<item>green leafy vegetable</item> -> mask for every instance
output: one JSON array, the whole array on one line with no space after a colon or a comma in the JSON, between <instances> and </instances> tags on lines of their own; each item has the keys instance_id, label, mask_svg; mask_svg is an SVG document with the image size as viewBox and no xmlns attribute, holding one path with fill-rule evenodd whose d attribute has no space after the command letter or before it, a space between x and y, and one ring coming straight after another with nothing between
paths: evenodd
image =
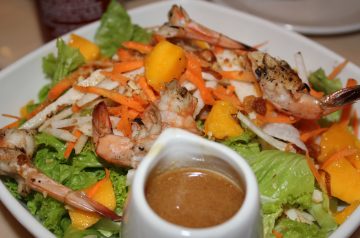
<instances>
[{"instance_id":1,"label":"green leafy vegetable","mask_svg":"<svg viewBox=\"0 0 360 238\"><path fill-rule=\"evenodd\" d=\"M150 34L144 29L136 25L133 25L129 16L124 8L117 1L113 0L109 5L107 10L104 14L101 19L100 26L97 31L95 37L95 41L99 46L103 55L110 57L115 53L117 49L121 47L122 42L131 40L145 43L149 42L150 38Z\"/></svg>"},{"instance_id":2,"label":"green leafy vegetable","mask_svg":"<svg viewBox=\"0 0 360 238\"><path fill-rule=\"evenodd\" d=\"M323 201L322 203L313 203L309 210L310 213L315 219L320 226L323 231L328 233L335 230L337 227L337 225L334 218L331 213L330 208L330 202L329 198L326 194L322 193Z\"/></svg>"},{"instance_id":3,"label":"green leafy vegetable","mask_svg":"<svg viewBox=\"0 0 360 238\"><path fill-rule=\"evenodd\" d=\"M27 206L32 214L41 221L43 225L56 235L56 236L61 237L63 236L64 230L63 224L70 223L62 220L69 220L66 209L65 209L64 205L49 197L45 198L42 194L38 193L34 193L32 198L27 202Z\"/></svg>"},{"instance_id":4,"label":"green leafy vegetable","mask_svg":"<svg viewBox=\"0 0 360 238\"><path fill-rule=\"evenodd\" d=\"M340 80L339 79L335 79L331 80L327 77L323 69L319 68L321 69L319 69L311 74L310 73L309 80L309 81L311 85L315 90L323 92L327 95L332 93L342 88L342 84Z\"/></svg>"},{"instance_id":5,"label":"green leafy vegetable","mask_svg":"<svg viewBox=\"0 0 360 238\"><path fill-rule=\"evenodd\" d=\"M251 142L255 139L256 135L253 132L249 130L245 130L241 135L236 137L230 138L222 142L224 144L234 150L245 158L248 159L252 158L257 155L260 151L260 144L257 142Z\"/></svg>"},{"instance_id":6,"label":"green leafy vegetable","mask_svg":"<svg viewBox=\"0 0 360 238\"><path fill-rule=\"evenodd\" d=\"M280 220L277 225L276 224L275 230L283 235L283 238L315 238L313 237L319 238L326 237L326 233L320 229L317 225L313 224L311 225L294 221L287 219L280 219Z\"/></svg>"},{"instance_id":7,"label":"green leafy vegetable","mask_svg":"<svg viewBox=\"0 0 360 238\"><path fill-rule=\"evenodd\" d=\"M126 184L126 173L128 172L116 170L116 172L112 170L111 170L110 177L114 189L116 201L116 212L121 213L123 209L125 201L127 196L128 190Z\"/></svg>"},{"instance_id":8,"label":"green leafy vegetable","mask_svg":"<svg viewBox=\"0 0 360 238\"><path fill-rule=\"evenodd\" d=\"M58 52L56 58L52 53L47 56L43 58L43 70L48 78L50 78L52 82L51 84L53 85L76 69L80 66L86 62L84 58L78 49L68 46L63 40L59 38L56 43L57 48Z\"/></svg>"}]
</instances>

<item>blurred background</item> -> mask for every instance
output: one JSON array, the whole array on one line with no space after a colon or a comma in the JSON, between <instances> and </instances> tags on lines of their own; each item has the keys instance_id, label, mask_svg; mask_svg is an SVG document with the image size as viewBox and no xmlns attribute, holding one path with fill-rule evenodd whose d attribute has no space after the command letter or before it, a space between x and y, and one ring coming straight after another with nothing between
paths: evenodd
<instances>
[{"instance_id":1,"label":"blurred background","mask_svg":"<svg viewBox=\"0 0 360 238\"><path fill-rule=\"evenodd\" d=\"M0 0L0 69L4 68L42 45L57 34L62 34L71 29L98 19L109 0ZM212 0L212 2L247 11L274 21L289 29L295 29L307 34L307 37L325 46L360 66L360 0L344 0L349 4L347 8L343 9L339 9L334 5L330 9L335 10L336 15L330 12L325 12L326 20L322 22L314 18L310 22L308 16L303 19L288 19L292 15L290 11L279 8L276 4L280 2L289 2L288 7L296 13L302 11L305 15L310 12L314 16L318 17L322 10L316 9L317 6L306 6L309 11L300 9L305 5L297 6L293 4L298 4L303 1L308 3L311 2L327 1L326 10L330 4L338 4L345 1L335 0L273 0L269 1L261 0ZM13 217L0 202L0 237L32 237ZM79 9L81 1L88 3L83 11L87 12L86 16L78 16L78 18L71 18L71 12L68 8L64 8L64 3L76 5ZM143 5L157 0L121 0L124 6L129 9ZM279 15L270 14L276 11L284 12L283 18L279 18ZM65 21L61 24L56 23L58 16ZM359 230L353 237L360 237ZM276 3L270 7L269 3ZM265 7L268 11L261 11ZM323 9L325 5L319 5ZM49 2L52 4L50 9Z\"/></svg>"}]
</instances>

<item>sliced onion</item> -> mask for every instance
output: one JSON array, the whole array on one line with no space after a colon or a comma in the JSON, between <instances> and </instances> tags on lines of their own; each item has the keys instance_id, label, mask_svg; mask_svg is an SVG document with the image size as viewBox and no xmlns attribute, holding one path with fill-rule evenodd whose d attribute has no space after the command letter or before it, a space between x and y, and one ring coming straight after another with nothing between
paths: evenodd
<instances>
[{"instance_id":1,"label":"sliced onion","mask_svg":"<svg viewBox=\"0 0 360 238\"><path fill-rule=\"evenodd\" d=\"M295 62L297 69L299 78L301 79L303 83L305 83L309 85L308 76L308 75L305 64L303 57L300 51L295 54Z\"/></svg>"},{"instance_id":2,"label":"sliced onion","mask_svg":"<svg viewBox=\"0 0 360 238\"><path fill-rule=\"evenodd\" d=\"M76 105L80 107L81 107L87 104L100 97L99 95L91 93L86 93L83 97L76 102ZM96 87L103 88L109 90L111 90L119 86L118 82L113 81L108 79L103 80L103 81L96 85Z\"/></svg>"},{"instance_id":3,"label":"sliced onion","mask_svg":"<svg viewBox=\"0 0 360 238\"><path fill-rule=\"evenodd\" d=\"M49 134L54 136L55 137L64 141L71 142L75 142L77 138L71 133L69 131L61 129L52 128L48 128L43 131Z\"/></svg>"},{"instance_id":4,"label":"sliced onion","mask_svg":"<svg viewBox=\"0 0 360 238\"><path fill-rule=\"evenodd\" d=\"M181 86L185 88L189 91L192 91L196 89L196 86L192 83L186 80L185 82L184 80L184 82Z\"/></svg>"},{"instance_id":5,"label":"sliced onion","mask_svg":"<svg viewBox=\"0 0 360 238\"><path fill-rule=\"evenodd\" d=\"M90 122L92 119L92 117L90 116L85 116L83 117L76 117L60 120L55 120L51 123L51 127L56 128L64 128L66 127L79 125L81 124Z\"/></svg>"},{"instance_id":6,"label":"sliced onion","mask_svg":"<svg viewBox=\"0 0 360 238\"><path fill-rule=\"evenodd\" d=\"M87 136L83 134L83 135L80 136L76 142L74 146L75 154L77 154L81 153L81 152L85 145L88 139L88 136Z\"/></svg>"},{"instance_id":7,"label":"sliced onion","mask_svg":"<svg viewBox=\"0 0 360 238\"><path fill-rule=\"evenodd\" d=\"M289 124L283 123L269 123L262 127L263 131L269 135L282 140L290 142L294 144L298 147L305 151L307 151L306 145L301 141L299 131L293 126Z\"/></svg>"},{"instance_id":8,"label":"sliced onion","mask_svg":"<svg viewBox=\"0 0 360 238\"><path fill-rule=\"evenodd\" d=\"M86 123L84 123L78 126L78 130L80 130L83 134L87 136L92 137L92 131L93 133L92 127L92 123L90 122Z\"/></svg>"},{"instance_id":9,"label":"sliced onion","mask_svg":"<svg viewBox=\"0 0 360 238\"><path fill-rule=\"evenodd\" d=\"M193 93L193 95L197 100L196 108L195 109L193 115L194 118L196 118L196 117L200 112L205 105L205 104L200 94L200 92L201 91L197 90Z\"/></svg>"},{"instance_id":10,"label":"sliced onion","mask_svg":"<svg viewBox=\"0 0 360 238\"><path fill-rule=\"evenodd\" d=\"M315 218L311 215L310 214L303 211L297 210L299 209L292 208L287 210L286 209L285 213L289 219L295 221L308 224L313 224L313 223L315 220Z\"/></svg>"},{"instance_id":11,"label":"sliced onion","mask_svg":"<svg viewBox=\"0 0 360 238\"><path fill-rule=\"evenodd\" d=\"M287 144L281 141L276 139L265 133L262 129L257 126L249 119L243 114L240 112L238 112L237 116L240 121L242 122L252 131L265 141L274 147L282 151L284 151L288 148Z\"/></svg>"},{"instance_id":12,"label":"sliced onion","mask_svg":"<svg viewBox=\"0 0 360 238\"><path fill-rule=\"evenodd\" d=\"M38 130L41 132L47 127L55 120L60 120L68 117L72 115L73 113L72 109L71 108L67 108L56 115L52 117L47 120L40 126Z\"/></svg>"}]
</instances>

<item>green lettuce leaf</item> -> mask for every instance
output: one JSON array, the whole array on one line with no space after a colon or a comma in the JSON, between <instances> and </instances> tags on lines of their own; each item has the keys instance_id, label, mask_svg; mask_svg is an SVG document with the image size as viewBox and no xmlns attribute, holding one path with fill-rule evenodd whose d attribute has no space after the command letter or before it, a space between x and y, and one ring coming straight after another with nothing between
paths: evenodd
<instances>
[{"instance_id":1,"label":"green lettuce leaf","mask_svg":"<svg viewBox=\"0 0 360 238\"><path fill-rule=\"evenodd\" d=\"M100 26L97 31L95 37L95 41L100 48L102 54L110 58L114 54L124 41L135 41L144 43L148 43L151 39L151 34L146 30L137 25L133 25L129 16L124 8L116 0L112 0L108 7L106 11L103 15L100 22Z\"/></svg>"},{"instance_id":2,"label":"green lettuce leaf","mask_svg":"<svg viewBox=\"0 0 360 238\"><path fill-rule=\"evenodd\" d=\"M116 212L118 213L122 213L126 198L127 198L128 191L128 187L126 185L126 171L124 171L117 169L117 171L111 170L110 177L110 178L112 182L115 193L116 201Z\"/></svg>"},{"instance_id":3,"label":"green lettuce leaf","mask_svg":"<svg viewBox=\"0 0 360 238\"><path fill-rule=\"evenodd\" d=\"M51 79L53 85L76 69L80 66L86 62L84 58L78 49L68 46L63 40L59 38L56 43L57 49L57 58L52 54L50 54L46 57L43 58L43 70L46 76Z\"/></svg>"},{"instance_id":4,"label":"green lettuce leaf","mask_svg":"<svg viewBox=\"0 0 360 238\"><path fill-rule=\"evenodd\" d=\"M309 81L311 85L315 90L323 92L327 95L332 93L342 88L342 84L340 80L339 79L335 79L331 80L327 77L323 69L322 70L321 68L316 71L310 74L309 79Z\"/></svg>"},{"instance_id":5,"label":"green lettuce leaf","mask_svg":"<svg viewBox=\"0 0 360 238\"><path fill-rule=\"evenodd\" d=\"M285 238L314 238L314 237L318 238L327 237L326 232L320 229L317 225L313 224L311 225L294 221L284 218L279 221L275 227L275 230L283 235L282 237Z\"/></svg>"},{"instance_id":6,"label":"green lettuce leaf","mask_svg":"<svg viewBox=\"0 0 360 238\"><path fill-rule=\"evenodd\" d=\"M49 197L45 198L42 194L38 193L34 193L32 198L27 202L27 206L29 210L36 218L40 220L43 225L57 236L62 237L66 228L69 224L69 219L67 211L64 206L64 205L57 201Z\"/></svg>"},{"instance_id":7,"label":"green lettuce leaf","mask_svg":"<svg viewBox=\"0 0 360 238\"><path fill-rule=\"evenodd\" d=\"M106 11L101 18L100 25L96 33L95 37L95 41L100 48L102 54L106 56L111 57L121 45L122 42L130 40L133 34L133 26L130 18L125 9L116 1L111 1Z\"/></svg>"},{"instance_id":8,"label":"green lettuce leaf","mask_svg":"<svg viewBox=\"0 0 360 238\"><path fill-rule=\"evenodd\" d=\"M240 136L230 138L222 142L225 146L226 145L238 153L246 159L249 159L255 157L259 152L260 154L260 145L258 142L252 141L254 140L256 136L253 132L249 130L245 130Z\"/></svg>"},{"instance_id":9,"label":"green lettuce leaf","mask_svg":"<svg viewBox=\"0 0 360 238\"><path fill-rule=\"evenodd\" d=\"M333 216L332 215L330 208L330 202L329 198L326 194L322 193L323 200L322 203L313 203L309 210L310 214L313 216L324 232L329 233L333 231L337 228L337 224Z\"/></svg>"}]
</instances>

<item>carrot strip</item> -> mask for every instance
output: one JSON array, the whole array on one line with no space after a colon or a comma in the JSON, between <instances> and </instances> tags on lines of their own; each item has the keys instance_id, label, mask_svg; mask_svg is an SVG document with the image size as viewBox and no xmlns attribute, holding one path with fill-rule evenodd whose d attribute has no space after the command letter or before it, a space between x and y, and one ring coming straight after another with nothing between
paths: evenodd
<instances>
[{"instance_id":1,"label":"carrot strip","mask_svg":"<svg viewBox=\"0 0 360 238\"><path fill-rule=\"evenodd\" d=\"M321 134L321 133L325 132L328 128L319 128L317 129L305 132L301 134L300 139L304 142L308 141L309 139Z\"/></svg>"},{"instance_id":2,"label":"carrot strip","mask_svg":"<svg viewBox=\"0 0 360 238\"><path fill-rule=\"evenodd\" d=\"M352 108L352 106L353 105L349 104L345 106L344 106L342 111L340 119L340 123L348 124L350 120ZM355 79L350 78L347 82L346 87L351 87L357 85L357 81Z\"/></svg>"},{"instance_id":3,"label":"carrot strip","mask_svg":"<svg viewBox=\"0 0 360 238\"><path fill-rule=\"evenodd\" d=\"M230 102L232 105L239 109L243 109L242 104L239 100L237 96L232 92L234 91L227 92L227 88L226 90L223 86L219 86L212 91L214 95L217 99Z\"/></svg>"},{"instance_id":4,"label":"carrot strip","mask_svg":"<svg viewBox=\"0 0 360 238\"><path fill-rule=\"evenodd\" d=\"M120 116L121 114L121 106L116 106L118 107L108 107L108 111L111 115ZM128 113L129 119L133 120L134 119L139 116L139 112L135 110L131 109L128 109Z\"/></svg>"},{"instance_id":5,"label":"carrot strip","mask_svg":"<svg viewBox=\"0 0 360 238\"><path fill-rule=\"evenodd\" d=\"M117 92L105 89L92 86L86 87L75 85L74 88L79 91L85 93L93 93L110 99L120 104L125 105L136 110L140 112L144 111L144 109L140 103L136 101L132 98L129 98L118 93Z\"/></svg>"},{"instance_id":6,"label":"carrot strip","mask_svg":"<svg viewBox=\"0 0 360 238\"><path fill-rule=\"evenodd\" d=\"M66 148L64 153L64 157L67 159L69 158L74 147L76 142L67 142ZM82 132L78 130L75 130L73 133L73 134L76 138L77 140L82 134Z\"/></svg>"},{"instance_id":7,"label":"carrot strip","mask_svg":"<svg viewBox=\"0 0 360 238\"><path fill-rule=\"evenodd\" d=\"M78 77L66 77L58 82L55 86L52 87L48 93L48 98L50 101L54 101L55 100L60 96L67 90L72 87L72 85L76 82L77 78Z\"/></svg>"},{"instance_id":8,"label":"carrot strip","mask_svg":"<svg viewBox=\"0 0 360 238\"><path fill-rule=\"evenodd\" d=\"M16 121L4 126L5 127L0 128L3 129L9 129L16 128L20 126L20 123L21 119L17 120Z\"/></svg>"},{"instance_id":9,"label":"carrot strip","mask_svg":"<svg viewBox=\"0 0 360 238\"><path fill-rule=\"evenodd\" d=\"M126 48L138 51L143 54L147 54L150 53L153 47L152 46L148 44L144 44L139 42L129 41L127 41L122 43L122 45Z\"/></svg>"},{"instance_id":10,"label":"carrot strip","mask_svg":"<svg viewBox=\"0 0 360 238\"><path fill-rule=\"evenodd\" d=\"M328 79L332 80L335 79L336 76L342 71L349 61L347 59L345 60L334 68L332 72L329 74Z\"/></svg>"},{"instance_id":11,"label":"carrot strip","mask_svg":"<svg viewBox=\"0 0 360 238\"><path fill-rule=\"evenodd\" d=\"M131 54L129 50L123 48L119 48L117 52L117 56L118 56L120 61L132 61L137 59Z\"/></svg>"},{"instance_id":12,"label":"carrot strip","mask_svg":"<svg viewBox=\"0 0 360 238\"><path fill-rule=\"evenodd\" d=\"M76 103L72 105L72 111L75 113L80 111L81 110L81 106L80 108Z\"/></svg>"},{"instance_id":13,"label":"carrot strip","mask_svg":"<svg viewBox=\"0 0 360 238\"><path fill-rule=\"evenodd\" d=\"M313 162L308 153L307 151L305 157L308 165L310 169L310 170L318 183L322 191L326 193L327 195L327 190L323 180L322 180L321 176L315 166Z\"/></svg>"},{"instance_id":14,"label":"carrot strip","mask_svg":"<svg viewBox=\"0 0 360 238\"><path fill-rule=\"evenodd\" d=\"M31 112L26 116L27 121L28 120L35 116L35 115L41 111L47 106L51 103L50 102L49 100L45 100L44 102L40 104Z\"/></svg>"},{"instance_id":15,"label":"carrot strip","mask_svg":"<svg viewBox=\"0 0 360 238\"><path fill-rule=\"evenodd\" d=\"M154 93L150 86L147 83L145 77L140 77L139 80L139 84L140 86L143 90L147 96L150 100L152 102L156 101L157 99L157 98Z\"/></svg>"},{"instance_id":16,"label":"carrot strip","mask_svg":"<svg viewBox=\"0 0 360 238\"><path fill-rule=\"evenodd\" d=\"M256 81L252 73L251 72L243 71L220 71L219 73L222 75L223 79L228 79L241 81L246 82L252 82Z\"/></svg>"},{"instance_id":17,"label":"carrot strip","mask_svg":"<svg viewBox=\"0 0 360 238\"><path fill-rule=\"evenodd\" d=\"M274 123L281 123L292 124L298 121L297 119L284 115L280 114L275 116L271 116L265 115L265 116L258 114L256 116L258 120L263 121L261 122Z\"/></svg>"},{"instance_id":18,"label":"carrot strip","mask_svg":"<svg viewBox=\"0 0 360 238\"><path fill-rule=\"evenodd\" d=\"M128 137L130 136L132 132L131 128L131 124L129 120L128 109L126 106L122 106L121 109L121 118L118 124L117 125L117 129L123 132L124 135Z\"/></svg>"},{"instance_id":19,"label":"carrot strip","mask_svg":"<svg viewBox=\"0 0 360 238\"><path fill-rule=\"evenodd\" d=\"M312 88L310 88L310 95L314 97L319 99L323 97L324 95L324 93L322 92L317 91Z\"/></svg>"},{"instance_id":20,"label":"carrot strip","mask_svg":"<svg viewBox=\"0 0 360 238\"><path fill-rule=\"evenodd\" d=\"M321 169L324 169L334 162L338 160L348 156L354 155L357 151L356 149L352 149L346 148L344 149L339 151L334 154L330 157L321 165Z\"/></svg>"},{"instance_id":21,"label":"carrot strip","mask_svg":"<svg viewBox=\"0 0 360 238\"><path fill-rule=\"evenodd\" d=\"M205 103L205 104L212 105L215 101L209 89L205 86L205 82L202 77L201 70L201 62L197 57L197 56L191 53L186 53L187 61L188 59L187 65L187 69L184 76L186 79L192 83L199 89L201 97L202 97Z\"/></svg>"},{"instance_id":22,"label":"carrot strip","mask_svg":"<svg viewBox=\"0 0 360 238\"><path fill-rule=\"evenodd\" d=\"M88 189L87 189L86 193L89 198L93 197L102 185L103 184L110 178L110 171L107 169L105 169L105 177L96 183Z\"/></svg>"},{"instance_id":23,"label":"carrot strip","mask_svg":"<svg viewBox=\"0 0 360 238\"><path fill-rule=\"evenodd\" d=\"M132 71L140 68L143 67L144 64L143 60L133 60L131 61L121 62L114 64L113 71L115 73L122 73Z\"/></svg>"},{"instance_id":24,"label":"carrot strip","mask_svg":"<svg viewBox=\"0 0 360 238\"><path fill-rule=\"evenodd\" d=\"M2 114L3 117L6 117L15 119L19 120L21 118L18 116L7 114Z\"/></svg>"},{"instance_id":25,"label":"carrot strip","mask_svg":"<svg viewBox=\"0 0 360 238\"><path fill-rule=\"evenodd\" d=\"M283 236L281 233L275 230L272 230L272 234L277 238L282 238Z\"/></svg>"},{"instance_id":26,"label":"carrot strip","mask_svg":"<svg viewBox=\"0 0 360 238\"><path fill-rule=\"evenodd\" d=\"M126 85L129 80L129 78L119 73L112 72L108 72L105 71L101 72L103 75L109 78L113 81L119 82L121 86L122 85Z\"/></svg>"}]
</instances>

